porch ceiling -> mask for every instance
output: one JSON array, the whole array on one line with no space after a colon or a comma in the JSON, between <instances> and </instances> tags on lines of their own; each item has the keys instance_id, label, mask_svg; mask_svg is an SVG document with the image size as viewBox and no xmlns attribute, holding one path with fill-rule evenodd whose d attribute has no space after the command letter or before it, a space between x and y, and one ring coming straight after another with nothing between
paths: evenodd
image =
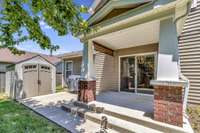
<instances>
[{"instance_id":1,"label":"porch ceiling","mask_svg":"<svg viewBox=\"0 0 200 133\"><path fill-rule=\"evenodd\" d=\"M161 21L157 20L151 22L135 26L122 30L104 35L96 38L92 39L92 41L98 42L98 43L114 50L126 48L142 45L154 43L157 43L159 40L159 32L160 26L159 28L160 22Z\"/></svg>"}]
</instances>

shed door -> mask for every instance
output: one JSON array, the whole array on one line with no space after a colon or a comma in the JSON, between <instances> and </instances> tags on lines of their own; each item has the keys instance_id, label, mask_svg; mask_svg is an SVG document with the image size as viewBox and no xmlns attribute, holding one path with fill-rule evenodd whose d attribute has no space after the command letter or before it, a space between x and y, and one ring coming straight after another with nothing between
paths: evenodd
<instances>
[{"instance_id":1,"label":"shed door","mask_svg":"<svg viewBox=\"0 0 200 133\"><path fill-rule=\"evenodd\" d=\"M25 65L23 69L23 83L24 93L24 97L30 97L37 96L38 94L38 65L36 64L32 65L34 64L30 65Z\"/></svg>"},{"instance_id":2,"label":"shed door","mask_svg":"<svg viewBox=\"0 0 200 133\"><path fill-rule=\"evenodd\" d=\"M51 88L52 90L52 85L51 74L51 70L50 66L42 65L40 65L39 70L39 95L42 95L49 94L52 92Z\"/></svg>"},{"instance_id":3,"label":"shed door","mask_svg":"<svg viewBox=\"0 0 200 133\"><path fill-rule=\"evenodd\" d=\"M50 66L38 64L28 64L30 65L25 65L23 69L23 82L24 96L25 98L30 97L49 94L53 91L51 91L52 85L51 74L51 70Z\"/></svg>"},{"instance_id":4,"label":"shed door","mask_svg":"<svg viewBox=\"0 0 200 133\"><path fill-rule=\"evenodd\" d=\"M3 93L5 89L5 80L6 76L5 78L5 72L0 72L0 93Z\"/></svg>"}]
</instances>

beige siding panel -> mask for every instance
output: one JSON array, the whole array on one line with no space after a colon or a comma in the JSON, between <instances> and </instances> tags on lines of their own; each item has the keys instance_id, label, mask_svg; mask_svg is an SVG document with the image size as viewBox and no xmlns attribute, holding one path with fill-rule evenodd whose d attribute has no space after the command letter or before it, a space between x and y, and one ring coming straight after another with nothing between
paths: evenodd
<instances>
[{"instance_id":1,"label":"beige siding panel","mask_svg":"<svg viewBox=\"0 0 200 133\"><path fill-rule=\"evenodd\" d=\"M114 81L113 83L114 77L114 57L103 53L97 52L95 56L96 78L96 85L97 93L100 93L101 92L115 89L114 84L113 86Z\"/></svg>"},{"instance_id":2,"label":"beige siding panel","mask_svg":"<svg viewBox=\"0 0 200 133\"><path fill-rule=\"evenodd\" d=\"M73 74L76 75L80 75L81 73L81 67L82 61L82 57L76 57L72 58L64 59L64 61L72 61L73 63Z\"/></svg>"},{"instance_id":3,"label":"beige siding panel","mask_svg":"<svg viewBox=\"0 0 200 133\"><path fill-rule=\"evenodd\" d=\"M82 74L81 73L81 68L82 58L80 57L76 57L78 58L74 58L73 61L73 74L78 75Z\"/></svg>"},{"instance_id":4,"label":"beige siding panel","mask_svg":"<svg viewBox=\"0 0 200 133\"><path fill-rule=\"evenodd\" d=\"M200 104L200 0L198 0L198 7L194 9L192 9L188 17L184 26L184 29L181 36L179 40L179 50L180 54L181 70L184 75L190 80L190 84L189 99L188 97L189 103Z\"/></svg>"}]
</instances>

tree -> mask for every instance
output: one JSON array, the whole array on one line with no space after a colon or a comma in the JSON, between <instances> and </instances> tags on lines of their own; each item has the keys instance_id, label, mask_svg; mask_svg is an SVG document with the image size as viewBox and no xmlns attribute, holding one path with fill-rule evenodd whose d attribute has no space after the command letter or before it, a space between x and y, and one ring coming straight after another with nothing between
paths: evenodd
<instances>
[{"instance_id":1,"label":"tree","mask_svg":"<svg viewBox=\"0 0 200 133\"><path fill-rule=\"evenodd\" d=\"M53 54L53 51L57 51L59 49L59 45L51 45L50 48L50 56L54 55Z\"/></svg>"},{"instance_id":2,"label":"tree","mask_svg":"<svg viewBox=\"0 0 200 133\"><path fill-rule=\"evenodd\" d=\"M51 49L51 42L49 38L42 30L39 23L41 21L43 21L49 25L53 29L57 32L59 36L63 36L71 33L75 36L81 33L84 33L89 31L88 25L86 21L84 21L80 14L87 12L87 8L83 6L79 6L74 3L73 0L2 0L0 4L1 4L0 11L0 48L8 48L14 53L21 53L16 48L16 46L25 41L30 40L34 41L39 44L42 49Z\"/></svg>"}]
</instances>

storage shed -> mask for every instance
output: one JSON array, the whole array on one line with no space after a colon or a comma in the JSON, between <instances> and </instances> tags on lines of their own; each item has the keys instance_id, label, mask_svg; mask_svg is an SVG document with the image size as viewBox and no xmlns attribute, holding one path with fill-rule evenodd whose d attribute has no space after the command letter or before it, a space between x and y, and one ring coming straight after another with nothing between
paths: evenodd
<instances>
[{"instance_id":1,"label":"storage shed","mask_svg":"<svg viewBox=\"0 0 200 133\"><path fill-rule=\"evenodd\" d=\"M38 55L34 56L18 62L7 67L6 78L6 87L5 92L12 98L17 99L31 97L53 93L55 92L56 86L56 68L54 64L53 64L42 56Z\"/></svg>"}]
</instances>

